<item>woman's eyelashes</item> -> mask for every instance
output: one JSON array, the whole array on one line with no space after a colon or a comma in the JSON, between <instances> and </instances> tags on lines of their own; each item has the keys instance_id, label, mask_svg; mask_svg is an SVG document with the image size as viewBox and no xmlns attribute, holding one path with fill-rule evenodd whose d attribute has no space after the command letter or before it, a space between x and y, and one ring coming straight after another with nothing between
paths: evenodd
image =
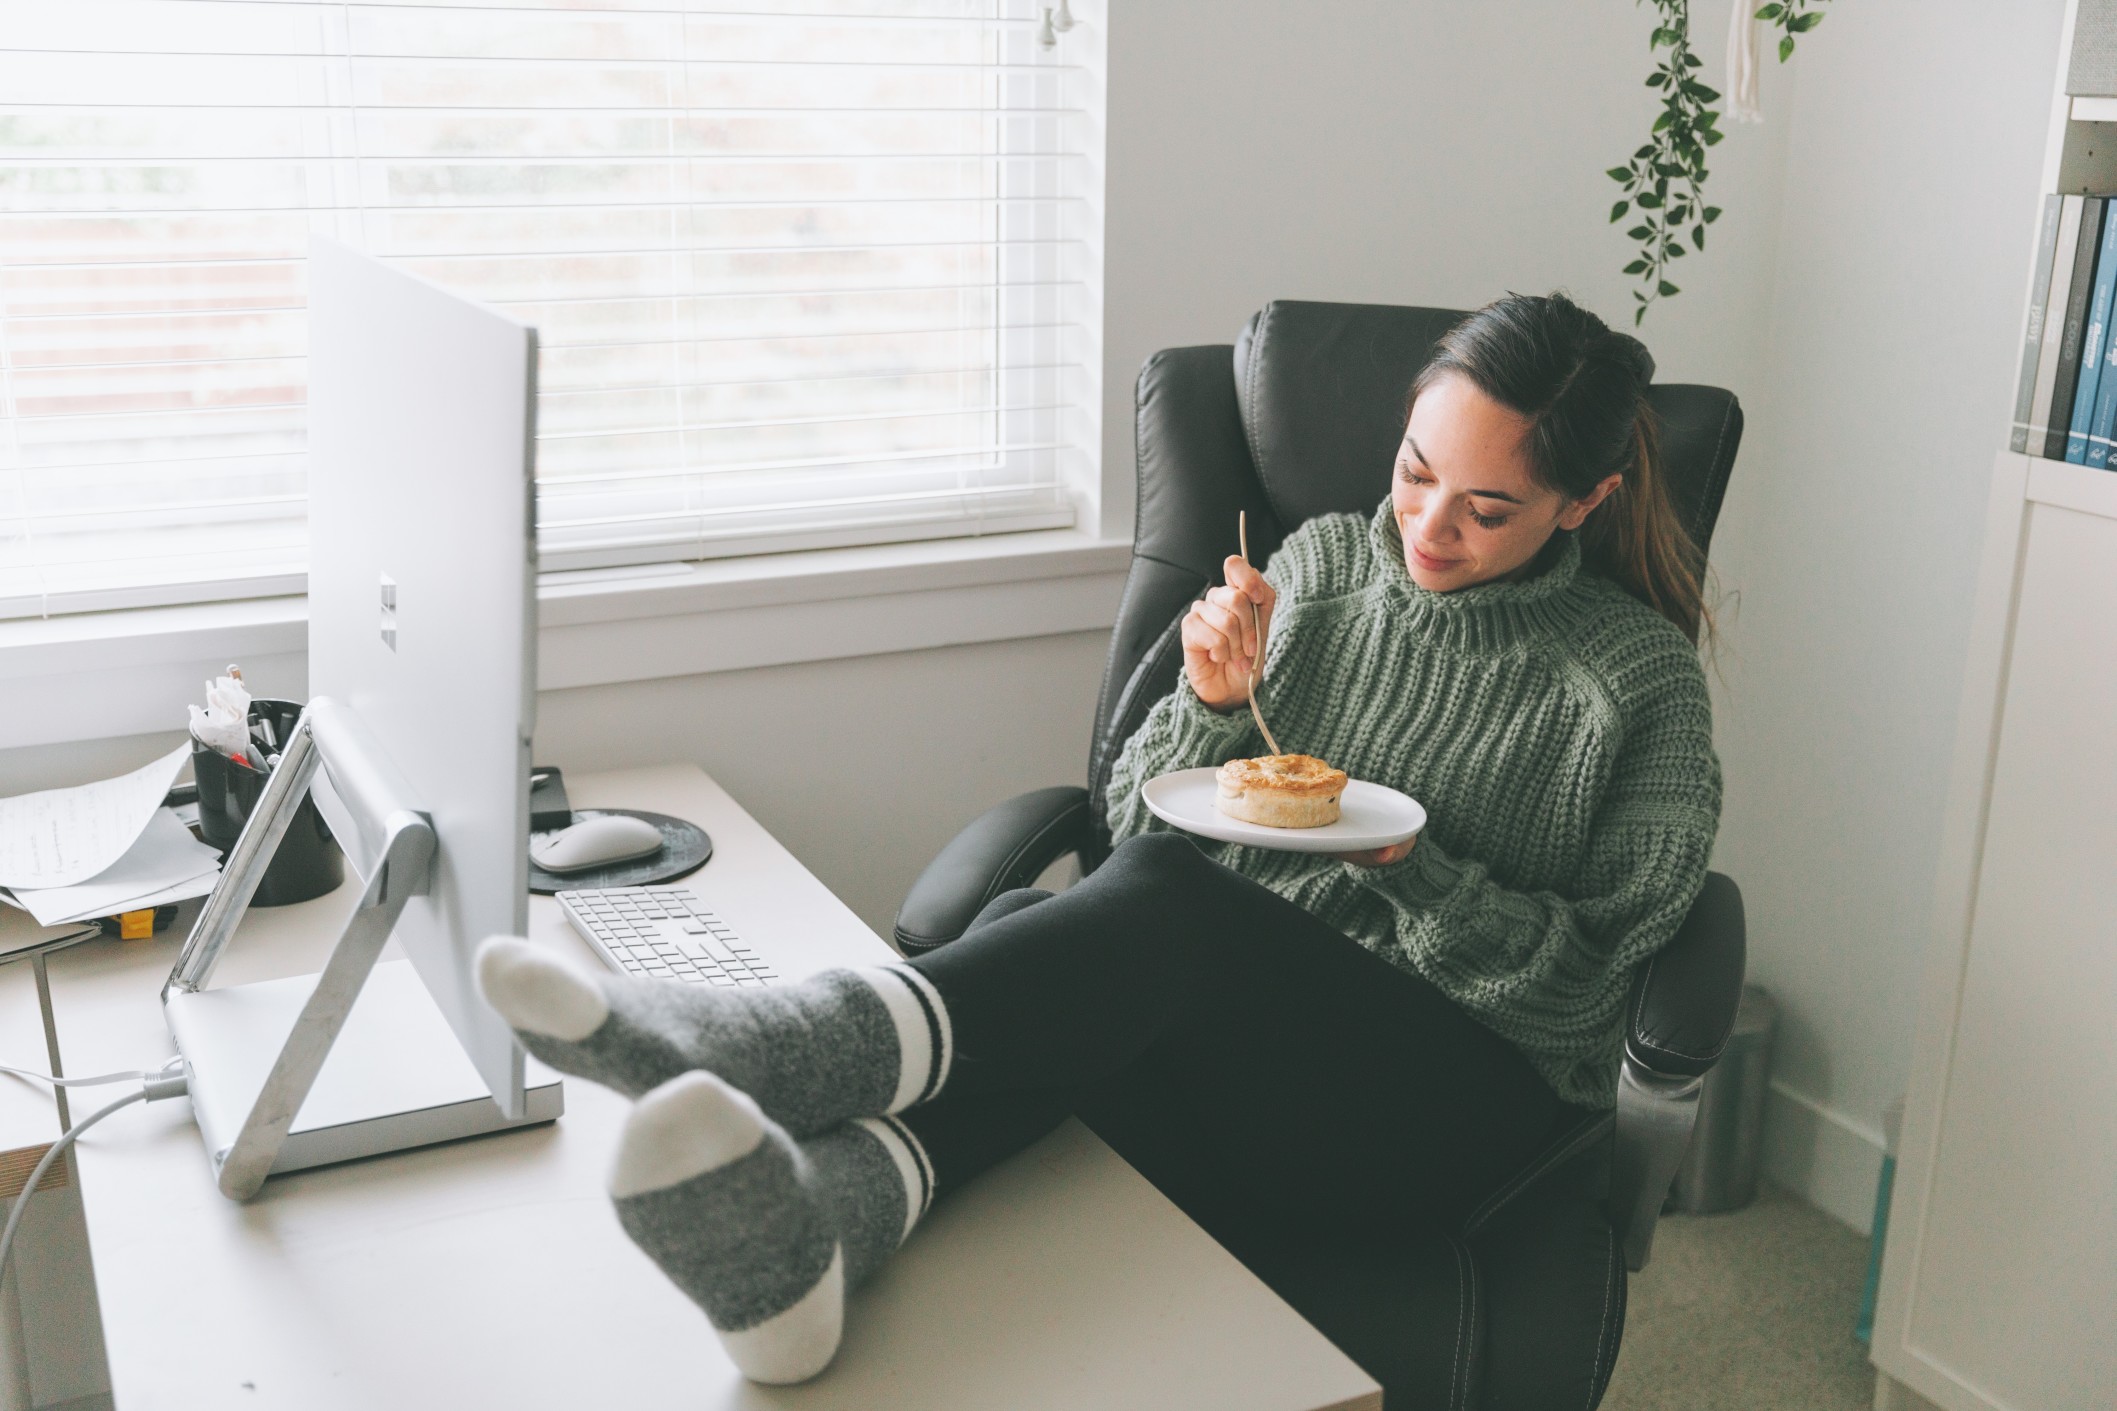
<instances>
[{"instance_id":1,"label":"woman's eyelashes","mask_svg":"<svg viewBox=\"0 0 2117 1411\"><path fill-rule=\"evenodd\" d=\"M1467 506L1469 516L1479 527L1489 530L1498 529L1507 523L1509 517L1504 515L1490 515L1479 512L1474 506ZM1409 462L1399 463L1399 476L1408 484L1420 487L1432 486L1432 478L1419 473Z\"/></svg>"}]
</instances>

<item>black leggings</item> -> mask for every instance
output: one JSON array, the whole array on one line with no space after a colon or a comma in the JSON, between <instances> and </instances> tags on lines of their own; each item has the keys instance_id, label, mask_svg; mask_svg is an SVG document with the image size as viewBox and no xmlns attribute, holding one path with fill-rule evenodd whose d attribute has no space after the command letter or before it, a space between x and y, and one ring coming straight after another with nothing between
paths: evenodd
<instances>
[{"instance_id":1,"label":"black leggings","mask_svg":"<svg viewBox=\"0 0 2117 1411\"><path fill-rule=\"evenodd\" d=\"M1239 1215L1245 1207L1302 1212L1315 1225L1369 1236L1460 1219L1581 1113L1561 1102L1514 1047L1472 1019L1426 980L1379 957L1294 904L1210 860L1179 835L1150 834L1127 841L1088 878L1064 893L1011 892L988 907L960 939L911 962L943 995L953 1027L956 1060L941 1098L903 1116L928 1149L942 1193L1042 1136L1073 1110L1124 1112L1187 1172L1191 1192Z\"/></svg>"}]
</instances>

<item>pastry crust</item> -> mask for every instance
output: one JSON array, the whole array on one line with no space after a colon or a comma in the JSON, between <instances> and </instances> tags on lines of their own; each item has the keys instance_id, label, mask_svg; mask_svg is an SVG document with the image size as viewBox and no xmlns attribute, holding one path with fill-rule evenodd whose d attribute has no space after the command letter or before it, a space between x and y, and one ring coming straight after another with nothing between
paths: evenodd
<instances>
[{"instance_id":1,"label":"pastry crust","mask_svg":"<svg viewBox=\"0 0 2117 1411\"><path fill-rule=\"evenodd\" d=\"M1216 801L1217 810L1228 816L1264 826L1313 829L1339 820L1340 800L1349 776L1320 759L1305 755L1279 755L1228 761L1218 771Z\"/></svg>"}]
</instances>

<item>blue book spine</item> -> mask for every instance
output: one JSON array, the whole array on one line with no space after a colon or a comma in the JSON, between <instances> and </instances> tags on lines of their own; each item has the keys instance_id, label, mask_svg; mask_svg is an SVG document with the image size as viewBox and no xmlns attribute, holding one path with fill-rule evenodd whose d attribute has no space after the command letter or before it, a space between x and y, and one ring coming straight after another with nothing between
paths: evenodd
<instances>
[{"instance_id":1,"label":"blue book spine","mask_svg":"<svg viewBox=\"0 0 2117 1411\"><path fill-rule=\"evenodd\" d=\"M2087 449L2084 464L2090 468L2110 469L2113 449L2117 449L2117 370L2113 370L2113 363L2117 363L2117 339L2106 338L2107 347L2100 371L2097 396L2089 430Z\"/></svg>"},{"instance_id":2,"label":"blue book spine","mask_svg":"<svg viewBox=\"0 0 2117 1411\"><path fill-rule=\"evenodd\" d=\"M2087 464L2094 416L2108 348L2113 298L2117 293L2117 220L2106 220L2097 256L2089 318L2064 459L2075 464Z\"/></svg>"}]
</instances>

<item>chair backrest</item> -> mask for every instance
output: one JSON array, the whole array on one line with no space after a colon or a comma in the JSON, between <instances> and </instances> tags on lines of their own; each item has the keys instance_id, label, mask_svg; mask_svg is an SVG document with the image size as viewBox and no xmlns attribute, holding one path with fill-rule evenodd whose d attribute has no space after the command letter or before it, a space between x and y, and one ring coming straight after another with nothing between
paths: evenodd
<instances>
[{"instance_id":1,"label":"chair backrest","mask_svg":"<svg viewBox=\"0 0 2117 1411\"><path fill-rule=\"evenodd\" d=\"M1134 554L1098 702L1088 784L1099 839L1109 766L1154 703L1174 688L1182 662L1176 627L1192 601L1220 579L1220 562L1234 550L1237 513L1248 510L1252 557L1261 564L1298 525L1322 513L1371 511L1387 491L1412 383L1440 337L1466 312L1413 307L1274 301L1251 318L1235 344L1166 349L1147 360L1136 385L1137 507ZM1742 412L1733 394L1711 387L1656 384L1649 393L1662 424L1664 458L1676 506L1700 551L1708 546L1741 436Z\"/></svg>"}]
</instances>

